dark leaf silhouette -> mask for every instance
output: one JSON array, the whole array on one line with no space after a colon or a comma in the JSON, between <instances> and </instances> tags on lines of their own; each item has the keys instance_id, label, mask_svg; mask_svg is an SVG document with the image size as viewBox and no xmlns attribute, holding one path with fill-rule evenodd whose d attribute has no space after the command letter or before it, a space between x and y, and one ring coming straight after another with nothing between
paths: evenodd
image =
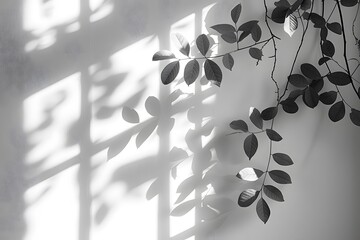
<instances>
[{"instance_id":1,"label":"dark leaf silhouette","mask_svg":"<svg viewBox=\"0 0 360 240\"><path fill-rule=\"evenodd\" d=\"M175 81L176 76L178 75L180 66L179 61L174 61L176 62L169 63L163 70L161 74L161 79L163 84L165 85L170 84L174 79Z\"/></svg>"},{"instance_id":2,"label":"dark leaf silhouette","mask_svg":"<svg viewBox=\"0 0 360 240\"><path fill-rule=\"evenodd\" d=\"M229 53L228 53L224 55L222 59L223 64L225 67L231 71L232 71L232 69L234 65L234 60L231 54Z\"/></svg>"},{"instance_id":3,"label":"dark leaf silhouette","mask_svg":"<svg viewBox=\"0 0 360 240\"><path fill-rule=\"evenodd\" d=\"M251 33L252 29L257 25L258 25L258 21L256 20L252 20L247 22L246 22L239 26L238 31L241 31Z\"/></svg>"},{"instance_id":4,"label":"dark leaf silhouette","mask_svg":"<svg viewBox=\"0 0 360 240\"><path fill-rule=\"evenodd\" d=\"M244 191L240 194L240 195L238 199L238 205L242 207L247 207L251 205L257 198L260 192L253 189L248 189Z\"/></svg>"},{"instance_id":5,"label":"dark leaf silhouette","mask_svg":"<svg viewBox=\"0 0 360 240\"><path fill-rule=\"evenodd\" d=\"M244 143L244 150L250 161L252 157L253 157L257 150L258 146L258 141L256 136L253 133L251 134L245 138Z\"/></svg>"},{"instance_id":6,"label":"dark leaf silhouette","mask_svg":"<svg viewBox=\"0 0 360 240\"><path fill-rule=\"evenodd\" d=\"M258 109L254 108L251 108L250 111L251 111L250 115L250 119L251 121L257 128L262 129L263 127L263 120L260 113Z\"/></svg>"},{"instance_id":7,"label":"dark leaf silhouette","mask_svg":"<svg viewBox=\"0 0 360 240\"><path fill-rule=\"evenodd\" d=\"M289 7L283 6L278 6L280 7L276 7L273 11L271 17L272 20L277 23L284 23L287 13L289 9Z\"/></svg>"},{"instance_id":8,"label":"dark leaf silhouette","mask_svg":"<svg viewBox=\"0 0 360 240\"><path fill-rule=\"evenodd\" d=\"M250 32L245 31L243 32L242 32L238 40L238 42L242 41L244 39L252 33Z\"/></svg>"},{"instance_id":9,"label":"dark leaf silhouette","mask_svg":"<svg viewBox=\"0 0 360 240\"><path fill-rule=\"evenodd\" d=\"M354 6L359 2L356 0L341 0L341 4L346 7L350 7Z\"/></svg>"},{"instance_id":10,"label":"dark leaf silhouette","mask_svg":"<svg viewBox=\"0 0 360 240\"><path fill-rule=\"evenodd\" d=\"M327 28L331 31L339 35L343 34L342 33L341 27L340 23L336 22L332 22L334 23L327 23Z\"/></svg>"},{"instance_id":11,"label":"dark leaf silhouette","mask_svg":"<svg viewBox=\"0 0 360 240\"><path fill-rule=\"evenodd\" d=\"M151 120L153 121L148 122L146 126L139 132L136 138L136 145L138 149L146 140L146 139L150 137L150 136L154 131L157 125L157 121Z\"/></svg>"},{"instance_id":12,"label":"dark leaf silhouette","mask_svg":"<svg viewBox=\"0 0 360 240\"><path fill-rule=\"evenodd\" d=\"M324 85L324 80L322 79L318 79L320 80L313 80L310 85L310 87L312 87L318 94L321 91Z\"/></svg>"},{"instance_id":13,"label":"dark leaf silhouette","mask_svg":"<svg viewBox=\"0 0 360 240\"><path fill-rule=\"evenodd\" d=\"M251 30L251 35L254 41L257 42L261 39L262 32L260 26L257 24L255 24Z\"/></svg>"},{"instance_id":14,"label":"dark leaf silhouette","mask_svg":"<svg viewBox=\"0 0 360 240\"><path fill-rule=\"evenodd\" d=\"M175 57L175 55L171 52L167 50L162 50L157 52L156 52L153 56L152 60L155 61L170 59L176 58Z\"/></svg>"},{"instance_id":15,"label":"dark leaf silhouette","mask_svg":"<svg viewBox=\"0 0 360 240\"><path fill-rule=\"evenodd\" d=\"M306 10L310 9L311 5L311 0L303 0L301 4L301 8L302 10Z\"/></svg>"},{"instance_id":16,"label":"dark leaf silhouette","mask_svg":"<svg viewBox=\"0 0 360 240\"><path fill-rule=\"evenodd\" d=\"M317 69L312 65L308 63L303 63L305 64L302 64L300 68L301 68L301 72L302 72L304 76L313 80L316 80L321 78L321 75Z\"/></svg>"},{"instance_id":17,"label":"dark leaf silhouette","mask_svg":"<svg viewBox=\"0 0 360 240\"><path fill-rule=\"evenodd\" d=\"M256 207L256 211L258 216L264 223L265 224L268 220L270 216L270 209L268 205L264 199L262 198L261 197L257 203Z\"/></svg>"},{"instance_id":18,"label":"dark leaf silhouette","mask_svg":"<svg viewBox=\"0 0 360 240\"><path fill-rule=\"evenodd\" d=\"M201 178L198 177L200 176L194 175L191 176L183 181L178 187L177 189L177 193L181 193L180 194L175 203L177 204L178 203L182 202L190 193L194 191L196 187L200 184Z\"/></svg>"},{"instance_id":19,"label":"dark leaf silhouette","mask_svg":"<svg viewBox=\"0 0 360 240\"><path fill-rule=\"evenodd\" d=\"M197 60L195 59L194 59L190 61L186 64L184 71L184 79L187 84L187 85L191 85L197 78L199 74L200 68L200 66Z\"/></svg>"},{"instance_id":20,"label":"dark leaf silhouette","mask_svg":"<svg viewBox=\"0 0 360 240\"><path fill-rule=\"evenodd\" d=\"M230 127L235 130L240 130L244 132L248 132L248 126L246 122L242 120L234 120L236 121L232 121L230 124Z\"/></svg>"},{"instance_id":21,"label":"dark leaf silhouette","mask_svg":"<svg viewBox=\"0 0 360 240\"><path fill-rule=\"evenodd\" d=\"M235 33L233 32L227 32L223 34L222 33L221 38L228 43L233 43L237 42L237 38Z\"/></svg>"},{"instance_id":22,"label":"dark leaf silhouette","mask_svg":"<svg viewBox=\"0 0 360 240\"><path fill-rule=\"evenodd\" d=\"M139 123L140 119L139 121L139 116L137 112L133 109L128 107L124 107L122 112L122 116L124 120L130 123Z\"/></svg>"},{"instance_id":23,"label":"dark leaf silhouette","mask_svg":"<svg viewBox=\"0 0 360 240\"><path fill-rule=\"evenodd\" d=\"M320 93L319 99L323 104L330 105L334 103L336 101L337 97L337 92L335 91L328 91L330 92L325 92L321 94Z\"/></svg>"},{"instance_id":24,"label":"dark leaf silhouette","mask_svg":"<svg viewBox=\"0 0 360 240\"><path fill-rule=\"evenodd\" d=\"M309 82L308 81L303 75L299 74L293 74L289 76L288 79L291 84L296 87L303 88L309 85Z\"/></svg>"},{"instance_id":25,"label":"dark leaf silhouette","mask_svg":"<svg viewBox=\"0 0 360 240\"><path fill-rule=\"evenodd\" d=\"M280 184L291 184L292 182L290 177L286 172L279 170L273 170L269 172L269 177L270 175L271 179Z\"/></svg>"},{"instance_id":26,"label":"dark leaf silhouette","mask_svg":"<svg viewBox=\"0 0 360 240\"><path fill-rule=\"evenodd\" d=\"M258 169L254 168L244 168L239 173L238 172L236 176L240 179L247 181L255 181L259 179L263 174L264 172Z\"/></svg>"},{"instance_id":27,"label":"dark leaf silhouette","mask_svg":"<svg viewBox=\"0 0 360 240\"><path fill-rule=\"evenodd\" d=\"M186 40L184 36L178 33L176 34L175 35L180 45L179 51L183 54L187 56L189 56L190 50L190 46L188 41Z\"/></svg>"},{"instance_id":28,"label":"dark leaf silhouette","mask_svg":"<svg viewBox=\"0 0 360 240\"><path fill-rule=\"evenodd\" d=\"M286 100L280 102L280 103L282 106L284 111L290 114L293 114L297 112L299 108L295 101L290 99L286 99Z\"/></svg>"},{"instance_id":29,"label":"dark leaf silhouette","mask_svg":"<svg viewBox=\"0 0 360 240\"><path fill-rule=\"evenodd\" d=\"M213 81L215 85L220 86L222 79L222 72L220 68L214 61L207 59L205 62L204 67L205 71L205 75L208 80L212 80Z\"/></svg>"},{"instance_id":30,"label":"dark leaf silhouette","mask_svg":"<svg viewBox=\"0 0 360 240\"><path fill-rule=\"evenodd\" d=\"M317 91L316 91L311 87L309 85L309 87L305 89L303 96L303 100L306 105L311 108L315 108L318 104L319 98Z\"/></svg>"},{"instance_id":31,"label":"dark leaf silhouette","mask_svg":"<svg viewBox=\"0 0 360 240\"><path fill-rule=\"evenodd\" d=\"M267 121L273 119L277 115L278 109L277 107L270 107L265 109L261 112L261 116L263 120Z\"/></svg>"},{"instance_id":32,"label":"dark leaf silhouette","mask_svg":"<svg viewBox=\"0 0 360 240\"><path fill-rule=\"evenodd\" d=\"M290 99L294 101L300 96L303 94L303 90L297 89L292 91L291 91L288 97L288 99Z\"/></svg>"},{"instance_id":33,"label":"dark leaf silhouette","mask_svg":"<svg viewBox=\"0 0 360 240\"><path fill-rule=\"evenodd\" d=\"M160 107L160 102L156 97L152 96L151 96L147 98L145 102L145 106L146 110L150 115L154 116L158 116L160 115L161 105Z\"/></svg>"},{"instance_id":34,"label":"dark leaf silhouette","mask_svg":"<svg viewBox=\"0 0 360 240\"><path fill-rule=\"evenodd\" d=\"M322 27L320 30L320 39L323 41L327 41L328 31L329 30L325 27Z\"/></svg>"},{"instance_id":35,"label":"dark leaf silhouette","mask_svg":"<svg viewBox=\"0 0 360 240\"><path fill-rule=\"evenodd\" d=\"M237 23L241 13L242 8L241 4L239 4L235 6L231 11L231 16L232 20L235 24Z\"/></svg>"},{"instance_id":36,"label":"dark leaf silhouette","mask_svg":"<svg viewBox=\"0 0 360 240\"><path fill-rule=\"evenodd\" d=\"M350 119L354 125L355 124L356 126L360 126L360 111L355 109L351 109L350 118Z\"/></svg>"},{"instance_id":37,"label":"dark leaf silhouette","mask_svg":"<svg viewBox=\"0 0 360 240\"><path fill-rule=\"evenodd\" d=\"M277 7L284 7L289 8L291 7L290 3L286 0L280 0L276 2L273 4Z\"/></svg>"},{"instance_id":38,"label":"dark leaf silhouette","mask_svg":"<svg viewBox=\"0 0 360 240\"><path fill-rule=\"evenodd\" d=\"M327 56L332 57L335 53L335 47L331 41L327 40L326 40L322 43L321 47L322 53Z\"/></svg>"},{"instance_id":39,"label":"dark leaf silhouette","mask_svg":"<svg viewBox=\"0 0 360 240\"><path fill-rule=\"evenodd\" d=\"M277 142L282 140L282 137L274 130L270 129L266 129L266 133L270 140L275 141Z\"/></svg>"},{"instance_id":40,"label":"dark leaf silhouette","mask_svg":"<svg viewBox=\"0 0 360 240\"><path fill-rule=\"evenodd\" d=\"M209 39L208 38L205 34L201 34L196 40L196 43L197 47L202 55L205 56L209 49L210 45Z\"/></svg>"},{"instance_id":41,"label":"dark leaf silhouette","mask_svg":"<svg viewBox=\"0 0 360 240\"><path fill-rule=\"evenodd\" d=\"M257 48L253 48L255 47L251 48L250 47L249 52L250 56L257 60L262 60L262 58L263 54L261 49Z\"/></svg>"},{"instance_id":42,"label":"dark leaf silhouette","mask_svg":"<svg viewBox=\"0 0 360 240\"><path fill-rule=\"evenodd\" d=\"M285 201L284 200L283 196L280 190L277 188L271 185L264 185L263 189L266 196L273 200L281 202Z\"/></svg>"},{"instance_id":43,"label":"dark leaf silhouette","mask_svg":"<svg viewBox=\"0 0 360 240\"><path fill-rule=\"evenodd\" d=\"M340 101L331 106L329 110L328 115L331 120L331 121L336 122L342 119L345 115L345 106L343 102L344 101Z\"/></svg>"},{"instance_id":44,"label":"dark leaf silhouette","mask_svg":"<svg viewBox=\"0 0 360 240\"><path fill-rule=\"evenodd\" d=\"M274 153L272 156L275 162L279 164L279 165L286 166L292 165L293 163L292 159L286 154L282 153Z\"/></svg>"},{"instance_id":45,"label":"dark leaf silhouette","mask_svg":"<svg viewBox=\"0 0 360 240\"><path fill-rule=\"evenodd\" d=\"M339 86L344 86L351 83L351 80L348 74L347 73L338 71L339 72L333 72L328 75L327 76L328 80L332 83Z\"/></svg>"},{"instance_id":46,"label":"dark leaf silhouette","mask_svg":"<svg viewBox=\"0 0 360 240\"><path fill-rule=\"evenodd\" d=\"M325 63L329 60L331 59L328 57L323 57L319 59L318 63L320 66Z\"/></svg>"},{"instance_id":47,"label":"dark leaf silhouette","mask_svg":"<svg viewBox=\"0 0 360 240\"><path fill-rule=\"evenodd\" d=\"M310 15L310 20L314 23L314 27L317 28L324 28L325 26L326 21L325 20L323 17L316 13L312 12Z\"/></svg>"},{"instance_id":48,"label":"dark leaf silhouette","mask_svg":"<svg viewBox=\"0 0 360 240\"><path fill-rule=\"evenodd\" d=\"M193 200L190 200L180 204L172 210L170 214L171 216L175 216L177 217L185 215L187 213L192 209L199 204L199 200L195 199L191 199Z\"/></svg>"},{"instance_id":49,"label":"dark leaf silhouette","mask_svg":"<svg viewBox=\"0 0 360 240\"><path fill-rule=\"evenodd\" d=\"M219 25L215 25L210 28L214 29L216 31L221 34L224 34L228 32L235 32L236 30L232 25L228 24L217 24Z\"/></svg>"}]
</instances>

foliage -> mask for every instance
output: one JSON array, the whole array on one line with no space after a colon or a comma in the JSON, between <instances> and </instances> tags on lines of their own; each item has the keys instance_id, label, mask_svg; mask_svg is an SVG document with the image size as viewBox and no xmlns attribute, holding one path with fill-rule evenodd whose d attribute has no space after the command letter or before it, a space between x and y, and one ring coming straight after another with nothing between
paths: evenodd
<instances>
[{"instance_id":1,"label":"foliage","mask_svg":"<svg viewBox=\"0 0 360 240\"><path fill-rule=\"evenodd\" d=\"M246 121L239 119L230 122L230 128L234 130L233 134L246 134L243 144L244 153L251 160L256 153L259 146L258 135L265 134L269 140L269 151L266 169L262 170L248 167L239 171L236 176L243 181L261 181L261 187L257 189L248 189L239 194L238 203L239 207L248 207L257 200L256 211L259 218L266 224L270 216L270 208L264 197L280 202L284 201L283 193L275 186L269 184L270 180L277 184L288 184L292 182L290 175L284 171L276 168L270 170L270 161L282 166L289 166L293 164L293 160L288 154L280 152L273 152L273 144L283 140L282 136L274 129L274 124L280 110L291 115L298 112L301 99L308 108L316 108L320 103L330 106L328 113L329 119L334 122L342 120L347 114L353 125L360 126L360 111L350 104L346 99L343 87L351 88L350 94L355 94L356 98L360 101L360 83L354 76L360 65L359 58L348 58L348 38L344 27L351 27L355 43L359 46L360 42L354 31L358 16L360 4L358 0L349 0L321 1L322 6L320 14L314 11L314 0L296 0L292 5L286 0L276 1L270 14L266 0L262 1L265 9L265 24L270 37L263 40L263 33L258 20L252 20L239 24L242 8L241 4L236 5L230 13L232 24L224 23L211 26L226 43L235 45L235 49L224 54L212 55L208 53L211 46L210 35L200 34L195 42L201 56L190 57L190 43L180 34L175 34L180 46L179 50L185 58L176 58L172 51L162 50L154 54L153 60L172 60L162 71L161 80L163 84L169 84L175 80L179 73L180 63L186 62L184 70L184 80L189 85L193 84L199 76L202 67L207 80L220 88L223 77L223 70L221 64L231 72L235 65L233 55L241 51L248 51L250 57L256 60L257 66L264 56L263 51L265 47L271 46L274 55L268 57L274 59L270 76L276 90L276 103L261 111L256 108L250 109L249 121L259 130L251 131ZM289 73L286 77L287 81L281 92L278 80L274 78L274 73L279 67L277 52L281 39L274 34L270 21L283 26L285 32L291 36L298 30L298 25L302 26L302 35ZM296 68L299 53L303 46L310 25L320 34L319 50L323 56L316 63L301 63L297 72ZM355 12L351 26L345 26L343 8L354 8ZM341 51L342 46L343 66L335 56L336 51ZM253 44L243 46L244 38L252 38ZM331 39L338 37L341 41L331 42L329 35L334 34ZM331 12L325 13L326 5L333 7ZM323 91L325 81L331 88ZM356 62L356 67L351 68L349 62ZM336 10L338 14L338 19L334 19ZM138 116L133 116L134 121L138 120ZM326 74L320 74L325 70Z\"/></svg>"}]
</instances>

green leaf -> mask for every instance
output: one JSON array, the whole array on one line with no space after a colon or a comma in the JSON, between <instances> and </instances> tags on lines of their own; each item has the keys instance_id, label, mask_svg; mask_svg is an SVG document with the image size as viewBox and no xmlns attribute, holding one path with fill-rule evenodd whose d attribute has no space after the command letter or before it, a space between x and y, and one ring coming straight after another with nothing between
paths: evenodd
<instances>
[{"instance_id":1,"label":"green leaf","mask_svg":"<svg viewBox=\"0 0 360 240\"><path fill-rule=\"evenodd\" d=\"M331 106L329 110L328 115L331 121L336 122L342 119L345 115L345 106L343 102L344 101L340 101Z\"/></svg>"},{"instance_id":2,"label":"green leaf","mask_svg":"<svg viewBox=\"0 0 360 240\"><path fill-rule=\"evenodd\" d=\"M319 99L323 104L330 105L334 103L336 101L337 97L337 92L335 91L328 91L330 92L325 92L321 94L320 93Z\"/></svg>"},{"instance_id":3,"label":"green leaf","mask_svg":"<svg viewBox=\"0 0 360 240\"><path fill-rule=\"evenodd\" d=\"M257 150L258 146L258 141L256 136L253 133L251 134L245 138L243 148L244 146L244 148L245 153L248 157L250 161L252 157L253 157Z\"/></svg>"},{"instance_id":4,"label":"green leaf","mask_svg":"<svg viewBox=\"0 0 360 240\"><path fill-rule=\"evenodd\" d=\"M327 28L331 31L339 35L343 34L342 33L342 29L340 23L336 22L332 22L334 23L327 23Z\"/></svg>"},{"instance_id":5,"label":"green leaf","mask_svg":"<svg viewBox=\"0 0 360 240\"><path fill-rule=\"evenodd\" d=\"M257 42L261 39L262 32L260 26L256 23L251 30L251 35L254 41Z\"/></svg>"},{"instance_id":6,"label":"green leaf","mask_svg":"<svg viewBox=\"0 0 360 240\"><path fill-rule=\"evenodd\" d=\"M220 68L214 61L207 59L205 62L204 67L205 71L205 75L208 80L213 81L213 82L216 86L220 86L221 85L222 77L222 72Z\"/></svg>"},{"instance_id":7,"label":"green leaf","mask_svg":"<svg viewBox=\"0 0 360 240\"><path fill-rule=\"evenodd\" d=\"M242 8L241 4L239 4L235 6L231 11L231 16L232 20L235 24L237 23L241 13Z\"/></svg>"},{"instance_id":8,"label":"green leaf","mask_svg":"<svg viewBox=\"0 0 360 240\"><path fill-rule=\"evenodd\" d=\"M175 34L175 35L180 45L180 47L179 51L183 54L187 56L189 56L190 51L190 47L189 43L185 38L184 36L178 33Z\"/></svg>"},{"instance_id":9,"label":"green leaf","mask_svg":"<svg viewBox=\"0 0 360 240\"><path fill-rule=\"evenodd\" d=\"M276 153L272 154L272 156L275 162L279 164L279 165L286 166L292 165L293 163L292 159L287 154L281 153Z\"/></svg>"},{"instance_id":10,"label":"green leaf","mask_svg":"<svg viewBox=\"0 0 360 240\"><path fill-rule=\"evenodd\" d=\"M268 220L270 216L270 209L268 205L264 199L262 198L261 197L257 203L256 207L256 211L258 216L264 223L265 224Z\"/></svg>"},{"instance_id":11,"label":"green leaf","mask_svg":"<svg viewBox=\"0 0 360 240\"><path fill-rule=\"evenodd\" d=\"M280 190L277 188L271 185L264 185L264 188L263 188L265 195L271 199L276 201L283 202L284 200L283 196Z\"/></svg>"},{"instance_id":12,"label":"green leaf","mask_svg":"<svg viewBox=\"0 0 360 240\"><path fill-rule=\"evenodd\" d=\"M313 80L321 79L321 75L317 69L312 65L308 63L304 63L306 64L302 64L300 68L301 68L301 72L302 72L304 76Z\"/></svg>"},{"instance_id":13,"label":"green leaf","mask_svg":"<svg viewBox=\"0 0 360 240\"><path fill-rule=\"evenodd\" d=\"M354 125L355 124L356 126L360 126L360 111L355 109L351 109L350 118L350 119Z\"/></svg>"},{"instance_id":14,"label":"green leaf","mask_svg":"<svg viewBox=\"0 0 360 240\"><path fill-rule=\"evenodd\" d=\"M290 114L294 114L295 113L299 110L299 108L295 101L291 99L287 99L280 102L280 103L282 106L284 111Z\"/></svg>"},{"instance_id":15,"label":"green leaf","mask_svg":"<svg viewBox=\"0 0 360 240\"><path fill-rule=\"evenodd\" d=\"M209 39L208 38L205 34L201 34L196 40L196 43L197 47L202 55L205 56L209 49L210 45Z\"/></svg>"},{"instance_id":16,"label":"green leaf","mask_svg":"<svg viewBox=\"0 0 360 240\"><path fill-rule=\"evenodd\" d=\"M248 189L244 191L240 194L240 195L238 199L238 205L242 207L247 207L251 205L257 198L260 192L253 189Z\"/></svg>"},{"instance_id":17,"label":"green leaf","mask_svg":"<svg viewBox=\"0 0 360 240\"><path fill-rule=\"evenodd\" d=\"M225 67L231 71L232 71L232 69L234 65L234 60L231 54L229 53L228 53L224 55L222 59L223 64Z\"/></svg>"},{"instance_id":18,"label":"green leaf","mask_svg":"<svg viewBox=\"0 0 360 240\"><path fill-rule=\"evenodd\" d=\"M237 121L233 121L230 123L230 127L235 130L240 130L244 132L248 132L248 126L245 121L241 120L235 120Z\"/></svg>"},{"instance_id":19,"label":"green leaf","mask_svg":"<svg viewBox=\"0 0 360 240\"><path fill-rule=\"evenodd\" d=\"M266 133L270 140L275 141L277 142L282 140L282 137L274 130L270 129L266 129Z\"/></svg>"},{"instance_id":20,"label":"green leaf","mask_svg":"<svg viewBox=\"0 0 360 240\"><path fill-rule=\"evenodd\" d=\"M359 2L356 0L341 0L341 4L346 7L350 7L354 6Z\"/></svg>"},{"instance_id":21,"label":"green leaf","mask_svg":"<svg viewBox=\"0 0 360 240\"><path fill-rule=\"evenodd\" d=\"M124 120L130 123L139 123L139 116L137 112L133 109L128 107L124 107L122 112L122 116Z\"/></svg>"},{"instance_id":22,"label":"green leaf","mask_svg":"<svg viewBox=\"0 0 360 240\"><path fill-rule=\"evenodd\" d=\"M270 107L265 109L261 112L261 116L263 120L267 121L272 119L276 116L278 112L278 108L276 107Z\"/></svg>"},{"instance_id":23,"label":"green leaf","mask_svg":"<svg viewBox=\"0 0 360 240\"><path fill-rule=\"evenodd\" d=\"M332 83L339 86L344 86L351 83L351 79L347 73L338 71L339 72L333 72L328 75L327 76L328 80Z\"/></svg>"},{"instance_id":24,"label":"green leaf","mask_svg":"<svg viewBox=\"0 0 360 240\"><path fill-rule=\"evenodd\" d=\"M163 70L161 74L161 79L163 83L164 84L166 85L171 83L176 77L178 75L180 66L179 61L175 61L168 64Z\"/></svg>"},{"instance_id":25,"label":"green leaf","mask_svg":"<svg viewBox=\"0 0 360 240\"><path fill-rule=\"evenodd\" d=\"M176 58L175 57L175 55L171 52L167 50L162 50L157 52L156 52L153 56L152 60L155 61L170 59Z\"/></svg>"},{"instance_id":26,"label":"green leaf","mask_svg":"<svg viewBox=\"0 0 360 240\"><path fill-rule=\"evenodd\" d=\"M191 85L197 78L199 74L200 66L197 60L195 59L194 59L190 61L186 64L184 71L184 79L187 84L187 85Z\"/></svg>"},{"instance_id":27,"label":"green leaf","mask_svg":"<svg viewBox=\"0 0 360 240\"><path fill-rule=\"evenodd\" d=\"M335 48L332 42L328 40L326 40L322 43L321 47L322 53L327 56L332 57L334 56L335 52Z\"/></svg>"},{"instance_id":28,"label":"green leaf","mask_svg":"<svg viewBox=\"0 0 360 240\"><path fill-rule=\"evenodd\" d=\"M254 108L250 108L250 119L251 121L257 128L262 129L263 127L263 120L260 113L258 109Z\"/></svg>"},{"instance_id":29,"label":"green leaf","mask_svg":"<svg viewBox=\"0 0 360 240\"><path fill-rule=\"evenodd\" d=\"M218 24L211 27L211 28L218 32L218 33L223 34L227 33L228 32L235 32L236 30L233 25L227 24Z\"/></svg>"},{"instance_id":30,"label":"green leaf","mask_svg":"<svg viewBox=\"0 0 360 240\"><path fill-rule=\"evenodd\" d=\"M157 98L153 96L149 96L146 100L145 103L145 107L148 113L153 116L159 116L161 111L160 102Z\"/></svg>"},{"instance_id":31,"label":"green leaf","mask_svg":"<svg viewBox=\"0 0 360 240\"><path fill-rule=\"evenodd\" d=\"M273 170L269 172L269 175L273 181L274 180L276 183L283 184L291 184L292 182L290 177L286 172L279 170Z\"/></svg>"},{"instance_id":32,"label":"green leaf","mask_svg":"<svg viewBox=\"0 0 360 240\"><path fill-rule=\"evenodd\" d=\"M252 48L249 49L249 53L252 58L253 56L253 58L258 60L262 60L262 58L263 54L261 49L252 47Z\"/></svg>"},{"instance_id":33,"label":"green leaf","mask_svg":"<svg viewBox=\"0 0 360 240\"><path fill-rule=\"evenodd\" d=\"M301 88L307 87L309 84L308 80L302 75L300 74L293 74L289 76L288 79L290 83L291 84L296 87Z\"/></svg>"},{"instance_id":34,"label":"green leaf","mask_svg":"<svg viewBox=\"0 0 360 240\"><path fill-rule=\"evenodd\" d=\"M244 168L236 175L239 179L247 181L255 181L259 179L263 174L264 172L258 169L254 168Z\"/></svg>"},{"instance_id":35,"label":"green leaf","mask_svg":"<svg viewBox=\"0 0 360 240\"><path fill-rule=\"evenodd\" d=\"M318 105L319 99L318 93L313 88L309 86L309 87L304 90L303 99L304 102L307 106L311 108L315 108Z\"/></svg>"},{"instance_id":36,"label":"green leaf","mask_svg":"<svg viewBox=\"0 0 360 240\"><path fill-rule=\"evenodd\" d=\"M221 37L225 42L229 43L233 43L237 42L237 38L235 33L233 32L227 32L223 34L222 33Z\"/></svg>"}]
</instances>

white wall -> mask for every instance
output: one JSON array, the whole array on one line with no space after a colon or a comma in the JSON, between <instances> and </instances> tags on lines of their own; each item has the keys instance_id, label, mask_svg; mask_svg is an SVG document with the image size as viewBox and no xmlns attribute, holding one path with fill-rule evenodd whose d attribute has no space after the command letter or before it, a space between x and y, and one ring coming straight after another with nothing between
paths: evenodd
<instances>
[{"instance_id":1,"label":"white wall","mask_svg":"<svg viewBox=\"0 0 360 240\"><path fill-rule=\"evenodd\" d=\"M332 123L327 116L328 107L320 106L312 110L301 104L301 110L295 115L281 114L274 127L285 139L274 148L292 156L295 164L287 169L293 179L293 184L280 187L285 197L285 203L268 201L272 212L269 222L265 225L256 216L255 205L245 209L236 206L240 192L250 186L233 176L245 166L265 167L269 145L265 138L260 139L260 150L249 163L242 150L243 136L238 135L222 139L217 137L230 131L227 124L234 119L246 119L250 107L265 108L275 103L274 87L269 77L272 60L265 58L257 67L246 51L235 55L235 67L232 72L225 70L221 88L197 83L189 87L180 79L170 86L163 86L160 81L160 72L164 65L150 60L158 49L176 49L170 35L178 31L191 40L214 24L230 21L229 12L238 1L216 1L116 0L14 0L0 2L0 105L1 109L0 140L0 239L9 240L93 240L104 239L109 240L226 239L340 239L359 240L360 209L357 204L360 194L358 183L360 131L347 118L338 123ZM280 67L275 74L283 88L301 34L300 30L291 38L281 31L281 26L275 24L276 34L282 38L279 54ZM320 53L313 50L319 40L316 33L310 31L298 61L316 64ZM243 1L242 21L263 18L262 1ZM182 217L169 216L179 196L178 190L197 206ZM172 170L173 146L184 150L189 156L176 170ZM150 95L160 100L159 114L155 117L148 113L144 105ZM124 120L123 107L135 109L140 117L140 123L130 123ZM147 109L157 110L156 99L152 102ZM220 53L230 49L222 46L213 50ZM204 180L200 181L205 169L211 169ZM146 130L157 129L147 138ZM355 99L348 98L353 104L359 106ZM146 140L138 149L137 145L141 140ZM271 56L271 47L264 53ZM263 34L268 34L262 24Z\"/></svg>"}]
</instances>

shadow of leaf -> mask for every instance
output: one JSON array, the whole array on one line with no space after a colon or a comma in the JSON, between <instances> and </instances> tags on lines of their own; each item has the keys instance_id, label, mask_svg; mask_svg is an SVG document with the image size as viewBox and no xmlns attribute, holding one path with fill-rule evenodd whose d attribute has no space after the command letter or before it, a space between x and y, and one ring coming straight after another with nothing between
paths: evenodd
<instances>
[{"instance_id":1,"label":"shadow of leaf","mask_svg":"<svg viewBox=\"0 0 360 240\"><path fill-rule=\"evenodd\" d=\"M200 204L201 200L199 199L193 199L191 200L190 200L180 204L171 211L170 215L173 216L178 216L176 217L182 216L189 212L189 211L195 207Z\"/></svg>"},{"instance_id":2,"label":"shadow of leaf","mask_svg":"<svg viewBox=\"0 0 360 240\"><path fill-rule=\"evenodd\" d=\"M123 135L112 144L110 146L108 150L107 157L108 161L109 160L117 155L122 152L127 145L130 140L132 136L131 132Z\"/></svg>"},{"instance_id":3,"label":"shadow of leaf","mask_svg":"<svg viewBox=\"0 0 360 240\"><path fill-rule=\"evenodd\" d=\"M95 215L95 223L98 225L100 225L106 217L107 216L109 212L109 208L106 204L102 204L96 212Z\"/></svg>"},{"instance_id":4,"label":"shadow of leaf","mask_svg":"<svg viewBox=\"0 0 360 240\"><path fill-rule=\"evenodd\" d=\"M147 123L147 124L138 134L136 138L136 145L138 149L150 136L154 131L158 124L158 119L153 118L150 122Z\"/></svg>"},{"instance_id":5,"label":"shadow of leaf","mask_svg":"<svg viewBox=\"0 0 360 240\"><path fill-rule=\"evenodd\" d=\"M128 107L124 107L122 112L122 116L124 120L130 123L139 123L140 119L138 113L133 109Z\"/></svg>"}]
</instances>

